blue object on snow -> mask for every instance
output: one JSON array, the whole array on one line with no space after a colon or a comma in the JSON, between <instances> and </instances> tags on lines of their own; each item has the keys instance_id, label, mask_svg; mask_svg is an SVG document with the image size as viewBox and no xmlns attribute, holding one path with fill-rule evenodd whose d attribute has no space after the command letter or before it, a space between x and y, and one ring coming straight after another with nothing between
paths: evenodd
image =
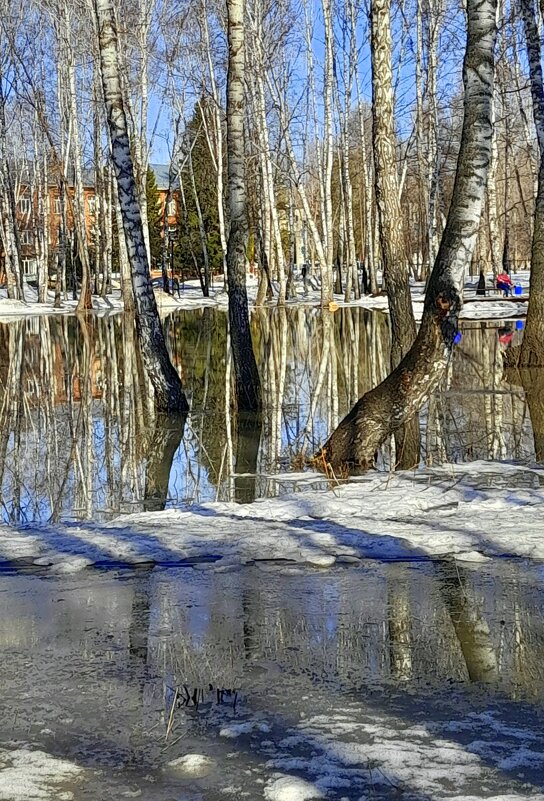
<instances>
[{"instance_id":1,"label":"blue object on snow","mask_svg":"<svg viewBox=\"0 0 544 801\"><path fill-rule=\"evenodd\" d=\"M462 338L462 335L460 331L458 331L455 336L453 342L455 345L459 344Z\"/></svg>"},{"instance_id":2,"label":"blue object on snow","mask_svg":"<svg viewBox=\"0 0 544 801\"><path fill-rule=\"evenodd\" d=\"M521 320L517 320L515 324L516 329L518 330L522 330L524 327L524 322Z\"/></svg>"},{"instance_id":3,"label":"blue object on snow","mask_svg":"<svg viewBox=\"0 0 544 801\"><path fill-rule=\"evenodd\" d=\"M515 285L514 290L514 294L517 295L522 295L523 289L521 285Z\"/></svg>"}]
</instances>

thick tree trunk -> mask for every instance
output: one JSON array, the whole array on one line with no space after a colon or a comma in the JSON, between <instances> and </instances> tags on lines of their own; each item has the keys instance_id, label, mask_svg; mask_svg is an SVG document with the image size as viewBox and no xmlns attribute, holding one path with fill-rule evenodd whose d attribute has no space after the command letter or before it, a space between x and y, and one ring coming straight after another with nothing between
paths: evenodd
<instances>
[{"instance_id":1,"label":"thick tree trunk","mask_svg":"<svg viewBox=\"0 0 544 801\"><path fill-rule=\"evenodd\" d=\"M229 301L228 305L231 342L235 374L237 404L240 411L257 410L260 406L260 381L252 345L247 296L245 267L247 234L244 135L244 106L245 88L244 83L245 63L244 40L244 0L227 0L229 54L227 84L227 142L228 164L228 190L230 217L230 229L227 248L227 270Z\"/></svg>"},{"instance_id":2,"label":"thick tree trunk","mask_svg":"<svg viewBox=\"0 0 544 801\"><path fill-rule=\"evenodd\" d=\"M413 417L439 382L448 364L458 330L458 318L462 303L462 292L465 270L470 263L478 232L490 158L492 130L491 121L496 31L496 0L467 0L468 34L463 71L465 92L463 129L452 201L445 230L427 290L422 322L415 342L397 368L378 386L362 397L340 424L315 458L316 466L326 464L337 474L367 469L373 464L375 453L388 436Z\"/></svg>"},{"instance_id":3,"label":"thick tree trunk","mask_svg":"<svg viewBox=\"0 0 544 801\"><path fill-rule=\"evenodd\" d=\"M521 0L521 5L526 41L531 81L531 90L533 105L533 113L538 142L540 161L538 176L538 184L534 216L534 223L531 254L530 295L525 332L520 354L520 366L527 367L544 366L544 86L541 59L541 45L537 22L534 0Z\"/></svg>"},{"instance_id":4,"label":"thick tree trunk","mask_svg":"<svg viewBox=\"0 0 544 801\"><path fill-rule=\"evenodd\" d=\"M116 178L128 256L132 269L132 282L136 308L136 322L144 363L155 392L155 401L159 411L188 412L188 406L179 376L170 360L150 279L149 267L134 175L119 75L117 31L112 0L95 0L95 9L98 26L100 57L105 102L111 138L112 157Z\"/></svg>"},{"instance_id":5,"label":"thick tree trunk","mask_svg":"<svg viewBox=\"0 0 544 801\"><path fill-rule=\"evenodd\" d=\"M395 369L411 347L416 335L404 241L396 158L394 115L394 96L392 80L392 45L389 0L371 0L371 34L373 109L373 146L375 170L375 186L383 267L383 278L388 297L391 328L391 370ZM420 446L419 421L415 416L405 427L396 428L396 463L403 469L419 465Z\"/></svg>"}]
</instances>

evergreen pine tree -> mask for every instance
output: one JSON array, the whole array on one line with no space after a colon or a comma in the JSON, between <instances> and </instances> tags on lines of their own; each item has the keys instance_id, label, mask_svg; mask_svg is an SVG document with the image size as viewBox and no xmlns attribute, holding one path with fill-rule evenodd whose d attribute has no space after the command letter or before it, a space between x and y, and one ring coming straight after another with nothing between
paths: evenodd
<instances>
[{"instance_id":1,"label":"evergreen pine tree","mask_svg":"<svg viewBox=\"0 0 544 801\"><path fill-rule=\"evenodd\" d=\"M187 124L185 134L188 147L192 146L192 163L200 208L203 219L210 271L219 273L222 269L222 255L217 204L217 186L212 177L215 169L205 133L202 129L201 114L200 109L197 105L192 119ZM186 206L182 215L183 219L179 229L179 259L185 274L193 274L196 268L200 269L204 266L198 219L191 183L189 169L186 164L181 177L185 188L185 200ZM206 100L202 99L201 104L207 114Z\"/></svg>"}]
</instances>

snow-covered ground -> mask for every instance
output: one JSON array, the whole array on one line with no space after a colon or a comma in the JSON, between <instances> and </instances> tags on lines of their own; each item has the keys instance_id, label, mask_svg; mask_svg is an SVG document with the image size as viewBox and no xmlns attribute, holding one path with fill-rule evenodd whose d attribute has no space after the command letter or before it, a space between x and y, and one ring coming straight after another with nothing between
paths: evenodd
<instances>
[{"instance_id":1,"label":"snow-covered ground","mask_svg":"<svg viewBox=\"0 0 544 801\"><path fill-rule=\"evenodd\" d=\"M465 296L472 302L466 304L461 315L466 319L480 319L511 318L525 315L527 307L526 299L529 285L529 273L521 272L514 276L515 284L522 288L524 299L518 303L502 300L498 292L495 300L488 300L484 302L472 301L475 297L475 283L471 280L466 283ZM196 279L186 282L178 295L167 295L157 288L156 297L159 309L163 313L169 313L177 309L197 308L210 306L222 308L227 307L227 295L222 279L216 278L208 299L203 297L199 283ZM28 285L25 288L25 301L14 301L7 298L6 288L0 288L0 322L23 316L61 314L74 314L77 301L71 300L63 301L60 309L54 309L54 292L49 292L48 302L41 304L37 303L37 291ZM288 304L320 305L320 292L316 284L307 286L306 292L300 280L295 282L295 296ZM115 289L112 294L104 298L93 296L93 306L97 314L118 313L123 307L119 289ZM335 295L335 306L359 306L365 308L387 310L387 296L362 296L360 300L345 303L340 295ZM424 284L413 282L412 288L415 318L420 319L423 309ZM248 276L247 281L249 303L253 304L256 298L258 282L254 276ZM488 285L492 284L491 276L488 276Z\"/></svg>"},{"instance_id":2,"label":"snow-covered ground","mask_svg":"<svg viewBox=\"0 0 544 801\"><path fill-rule=\"evenodd\" d=\"M544 514L544 470L495 462L475 462L410 473L380 474L372 473L343 485L331 483L328 490L312 489L312 482L324 480L316 474L290 475L299 492L244 505L218 502L198 506L122 516L105 525L78 523L32 528L0 527L0 560L6 562L22 559L57 572L76 571L95 564L155 562L169 564L214 557L208 569L227 570L237 564L266 559L285 559L326 568L338 563L357 563L362 559L424 559L451 556L467 561L480 561L491 557L511 555L544 560L542 525Z\"/></svg>"}]
</instances>

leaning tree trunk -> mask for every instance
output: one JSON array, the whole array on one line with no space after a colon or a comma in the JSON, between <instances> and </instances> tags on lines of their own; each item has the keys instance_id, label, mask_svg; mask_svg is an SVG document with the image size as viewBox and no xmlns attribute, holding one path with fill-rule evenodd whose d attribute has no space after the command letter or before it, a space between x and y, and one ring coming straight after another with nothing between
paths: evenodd
<instances>
[{"instance_id":1,"label":"leaning tree trunk","mask_svg":"<svg viewBox=\"0 0 544 801\"><path fill-rule=\"evenodd\" d=\"M544 366L544 86L541 59L541 46L536 17L535 0L521 0L521 5L526 41L530 73L533 113L538 142L540 159L537 193L535 207L531 259L530 286L530 295L525 332L520 355L520 366L527 367Z\"/></svg>"},{"instance_id":2,"label":"leaning tree trunk","mask_svg":"<svg viewBox=\"0 0 544 801\"><path fill-rule=\"evenodd\" d=\"M385 289L387 293L391 325L391 370L395 369L411 347L416 335L416 327L413 312L405 252L395 148L396 140L394 121L394 97L392 77L392 45L389 0L371 0L371 25L373 146L375 170L375 186ZM419 421L415 416L405 425L395 429L396 463L401 469L419 465L420 447Z\"/></svg>"},{"instance_id":3,"label":"leaning tree trunk","mask_svg":"<svg viewBox=\"0 0 544 801\"><path fill-rule=\"evenodd\" d=\"M458 330L458 318L462 303L462 289L466 268L470 263L478 232L491 152L492 127L491 123L496 31L496 0L467 0L468 23L467 44L463 70L465 92L464 101L464 120L453 195L447 222L426 294L423 317L416 341L396 369L378 386L362 397L340 424L315 458L317 465L327 464L336 473L355 472L369 468L373 464L376 451L389 435L413 417L439 382L449 362Z\"/></svg>"},{"instance_id":4,"label":"leaning tree trunk","mask_svg":"<svg viewBox=\"0 0 544 801\"><path fill-rule=\"evenodd\" d=\"M231 342L235 374L237 405L241 411L257 410L260 406L260 381L253 349L249 319L245 268L247 233L244 149L244 102L245 92L244 81L245 63L244 40L244 0L227 0L228 28L227 121L228 185L228 196L230 216L230 229L227 247L227 273L229 302L228 306Z\"/></svg>"},{"instance_id":5,"label":"leaning tree trunk","mask_svg":"<svg viewBox=\"0 0 544 801\"><path fill-rule=\"evenodd\" d=\"M132 283L136 307L136 320L143 360L154 389L156 406L160 411L179 412L188 411L188 405L179 376L170 360L150 279L149 267L134 175L119 75L117 28L114 15L113 0L95 0L95 10L98 27L100 59L105 102L111 138L112 161L114 165L126 244L132 271Z\"/></svg>"}]
</instances>

